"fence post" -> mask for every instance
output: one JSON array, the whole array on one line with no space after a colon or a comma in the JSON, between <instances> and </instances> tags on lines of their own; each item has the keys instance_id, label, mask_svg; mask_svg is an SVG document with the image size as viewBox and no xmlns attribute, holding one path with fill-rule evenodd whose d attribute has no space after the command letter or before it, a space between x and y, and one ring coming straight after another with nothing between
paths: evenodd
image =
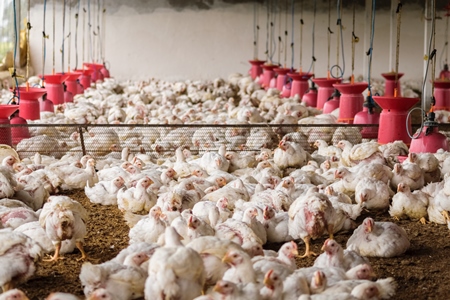
<instances>
[{"instance_id":1,"label":"fence post","mask_svg":"<svg viewBox=\"0 0 450 300\"><path fill-rule=\"evenodd\" d=\"M86 155L86 151L84 141L83 131L81 126L79 127L78 128L80 139L80 140L83 156Z\"/></svg>"}]
</instances>

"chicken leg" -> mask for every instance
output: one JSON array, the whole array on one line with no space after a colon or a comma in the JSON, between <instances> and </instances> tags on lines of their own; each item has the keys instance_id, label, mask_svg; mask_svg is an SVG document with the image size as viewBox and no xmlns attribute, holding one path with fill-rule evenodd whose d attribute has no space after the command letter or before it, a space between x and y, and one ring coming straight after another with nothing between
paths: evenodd
<instances>
[{"instance_id":1,"label":"chicken leg","mask_svg":"<svg viewBox=\"0 0 450 300\"><path fill-rule=\"evenodd\" d=\"M8 291L13 289L14 287L11 281L10 282L6 282L2 287L3 293L7 292Z\"/></svg>"},{"instance_id":2,"label":"chicken leg","mask_svg":"<svg viewBox=\"0 0 450 300\"><path fill-rule=\"evenodd\" d=\"M59 259L64 259L64 257L60 257L59 255L61 247L61 243L57 243L56 245L55 243L55 251L54 256L49 259L44 259L41 261L48 262L55 261Z\"/></svg>"},{"instance_id":3,"label":"chicken leg","mask_svg":"<svg viewBox=\"0 0 450 300\"><path fill-rule=\"evenodd\" d=\"M83 260L85 260L87 257L85 250L84 252L83 242L79 241L77 241L76 244L76 246L80 251L82 255L81 258L77 259L78 261Z\"/></svg>"},{"instance_id":4,"label":"chicken leg","mask_svg":"<svg viewBox=\"0 0 450 300\"><path fill-rule=\"evenodd\" d=\"M305 254L299 257L301 257L301 258L313 256L317 256L318 254L310 250L310 237L308 236L306 236L303 240L305 244L306 248L305 250Z\"/></svg>"}]
</instances>

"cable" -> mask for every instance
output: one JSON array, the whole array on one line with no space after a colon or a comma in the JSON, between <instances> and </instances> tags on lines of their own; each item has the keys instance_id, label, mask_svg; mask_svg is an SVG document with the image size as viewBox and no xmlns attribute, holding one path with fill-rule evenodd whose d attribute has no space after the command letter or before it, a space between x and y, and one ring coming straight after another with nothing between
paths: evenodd
<instances>
[{"instance_id":1,"label":"cable","mask_svg":"<svg viewBox=\"0 0 450 300\"><path fill-rule=\"evenodd\" d=\"M369 108L371 105L374 106L374 101L372 97L371 84L371 68L372 64L373 48L374 33L375 27L375 18L376 0L372 0L372 7L371 26L370 47L366 54L369 55L368 77L368 89L369 93L368 100Z\"/></svg>"},{"instance_id":2,"label":"cable","mask_svg":"<svg viewBox=\"0 0 450 300\"><path fill-rule=\"evenodd\" d=\"M13 0L14 20L14 29L15 37L14 46L13 65L13 71L11 75L14 79L16 86L18 102L16 103L19 104L20 102L20 91L17 77L16 70L16 57L17 53L18 37L17 23L16 10L16 0Z\"/></svg>"},{"instance_id":3,"label":"cable","mask_svg":"<svg viewBox=\"0 0 450 300\"><path fill-rule=\"evenodd\" d=\"M309 74L312 70L312 73L314 73L314 68L316 60L315 55L315 30L316 12L316 6L317 0L314 0L313 12L313 16L312 35L312 59L311 64L309 68L308 72Z\"/></svg>"},{"instance_id":4,"label":"cable","mask_svg":"<svg viewBox=\"0 0 450 300\"><path fill-rule=\"evenodd\" d=\"M295 69L294 68L294 17L295 9L294 0L292 0L291 3L291 41L291 70Z\"/></svg>"},{"instance_id":5,"label":"cable","mask_svg":"<svg viewBox=\"0 0 450 300\"><path fill-rule=\"evenodd\" d=\"M46 8L47 0L44 0L44 4L43 25L43 33L42 56L43 54L42 61L42 80L43 86L44 88L45 76L45 70L46 52L46 40L48 37L45 32L46 16Z\"/></svg>"},{"instance_id":6,"label":"cable","mask_svg":"<svg viewBox=\"0 0 450 300\"><path fill-rule=\"evenodd\" d=\"M63 36L61 52L62 53L61 58L61 62L62 71L63 75L65 71L64 59L64 55L65 37L65 22L66 0L63 0L63 10L62 31L62 36Z\"/></svg>"},{"instance_id":7,"label":"cable","mask_svg":"<svg viewBox=\"0 0 450 300\"><path fill-rule=\"evenodd\" d=\"M345 59L344 50L343 35L342 31L343 31L342 25L341 14L341 1L339 0L337 2L337 16L338 14L337 23L338 27L339 25L338 38L338 42L339 40L339 34L340 36L340 42L342 50L342 62L343 60L342 69L339 65L339 60L338 61L335 65L331 66L330 70L331 77L335 78L335 79L339 78L343 78L343 76L345 72ZM333 69L337 69L338 70L336 71L341 73L336 76L335 77L332 73ZM339 58L339 45L336 46L338 46L337 51L337 57Z\"/></svg>"},{"instance_id":8,"label":"cable","mask_svg":"<svg viewBox=\"0 0 450 300\"><path fill-rule=\"evenodd\" d=\"M77 7L77 12L75 15L76 24L75 35L75 70L79 69L78 68L78 28L79 18L80 4L80 0L78 0Z\"/></svg>"}]
</instances>

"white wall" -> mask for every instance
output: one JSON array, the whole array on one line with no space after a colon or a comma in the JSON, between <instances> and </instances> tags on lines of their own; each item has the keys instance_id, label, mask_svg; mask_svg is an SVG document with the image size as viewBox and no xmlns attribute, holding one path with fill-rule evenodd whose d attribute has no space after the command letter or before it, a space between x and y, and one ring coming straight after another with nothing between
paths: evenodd
<instances>
[{"instance_id":1,"label":"white wall","mask_svg":"<svg viewBox=\"0 0 450 300\"><path fill-rule=\"evenodd\" d=\"M109 63L111 74L119 79L142 79L154 77L170 80L183 79L209 79L217 77L225 77L234 72L246 73L249 68L248 60L253 58L253 4L238 4L232 5L218 6L208 10L183 9L178 11L164 6L145 12L126 6L120 6L108 11L106 15L106 59ZM402 18L400 56L400 64L399 71L405 73L404 79L421 79L423 74L424 40L424 24L421 7L415 6L403 9ZM380 78L381 73L390 71L389 55L389 11L383 10L377 12L376 17L372 77ZM315 56L317 60L315 68L316 77L326 77L327 61L327 11L317 12L315 39ZM41 74L42 58L42 31L43 5L32 6L31 21L33 28L31 32L32 64ZM359 10L356 19L356 35L361 38L356 47L355 64L355 75L367 76L366 72L364 39L365 25L371 21L365 19L364 11ZM351 48L352 12L346 9L341 16L344 24L345 70L345 77L351 76ZM303 15L304 23L303 68L307 70L311 61L311 31L313 18L311 11ZM62 12L60 4L56 6L56 71L61 71L61 54L59 50L62 43ZM47 43L46 73L52 71L52 7L48 4L46 31L51 36ZM444 43L445 21L438 19L436 36L437 40L438 59ZM265 42L265 11L260 12L260 58L264 58ZM295 19L295 67L299 67L299 22L300 16L297 12ZM332 29L335 33L332 38L331 51L332 64L336 63L336 13L333 11L331 17ZM79 18L79 59L81 62L82 13ZM71 67L75 65L74 41L72 40ZM73 18L72 23L72 39L75 33L75 22ZM70 31L66 22L66 34ZM68 53L68 41L65 46ZM287 56L289 63L291 53ZM291 24L289 19L289 32Z\"/></svg>"}]
</instances>

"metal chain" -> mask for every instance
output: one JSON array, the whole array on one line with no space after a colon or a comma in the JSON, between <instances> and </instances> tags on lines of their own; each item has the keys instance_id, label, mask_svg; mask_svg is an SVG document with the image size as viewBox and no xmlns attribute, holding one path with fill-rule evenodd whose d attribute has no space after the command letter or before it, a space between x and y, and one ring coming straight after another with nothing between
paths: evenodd
<instances>
[{"instance_id":1,"label":"metal chain","mask_svg":"<svg viewBox=\"0 0 450 300\"><path fill-rule=\"evenodd\" d=\"M71 12L72 4L69 0L69 26L68 43L68 72L70 72L71 68Z\"/></svg>"},{"instance_id":2,"label":"metal chain","mask_svg":"<svg viewBox=\"0 0 450 300\"><path fill-rule=\"evenodd\" d=\"M28 85L29 72L30 58L30 32L31 28L30 17L30 8L31 6L30 1L32 0L28 0L27 13L27 33L26 37L27 45L27 49L26 68L26 77L27 87Z\"/></svg>"},{"instance_id":3,"label":"metal chain","mask_svg":"<svg viewBox=\"0 0 450 300\"><path fill-rule=\"evenodd\" d=\"M79 18L80 4L80 0L78 0L77 7L77 12L75 15L75 19L76 23L75 28L75 70L79 69L78 68L78 28Z\"/></svg>"},{"instance_id":4,"label":"metal chain","mask_svg":"<svg viewBox=\"0 0 450 300\"><path fill-rule=\"evenodd\" d=\"M398 79L398 75L399 57L400 37L401 19L401 13L402 5L401 0L399 0L396 13L397 13L397 32L396 51L396 56L395 75L395 86L397 86Z\"/></svg>"},{"instance_id":5,"label":"metal chain","mask_svg":"<svg viewBox=\"0 0 450 300\"><path fill-rule=\"evenodd\" d=\"M102 46L102 63L105 63L105 57L106 49L105 51L106 45L106 14L105 1L103 1L103 8L102 13L103 11L102 18L102 41L103 39ZM259 31L259 27L258 25L258 29ZM258 45L258 42L257 43Z\"/></svg>"},{"instance_id":6,"label":"metal chain","mask_svg":"<svg viewBox=\"0 0 450 300\"><path fill-rule=\"evenodd\" d=\"M43 25L43 34L42 53L42 76L44 76L45 72L45 67L46 49L46 40L47 36L45 31L46 9L46 4L47 0L44 0L44 6ZM44 81L43 79L42 84L44 87Z\"/></svg>"},{"instance_id":7,"label":"metal chain","mask_svg":"<svg viewBox=\"0 0 450 300\"><path fill-rule=\"evenodd\" d=\"M281 32L282 28L282 12L281 7L282 6L278 5L278 43L278 55L277 64L280 65L281 59L281 52L283 51L282 44Z\"/></svg>"},{"instance_id":8,"label":"metal chain","mask_svg":"<svg viewBox=\"0 0 450 300\"><path fill-rule=\"evenodd\" d=\"M433 44L432 49L433 47L433 53L435 53L435 44L436 38L435 40L436 32L435 28L436 22L436 1L432 0L432 12L433 16L432 21L432 36ZM434 54L432 58L432 65L431 84L431 96L434 97L435 80L436 64L436 55ZM431 104L432 108L433 104Z\"/></svg>"},{"instance_id":9,"label":"metal chain","mask_svg":"<svg viewBox=\"0 0 450 300\"><path fill-rule=\"evenodd\" d=\"M266 58L266 63L270 62L269 61L269 33L270 15L270 4L271 0L267 0L267 10L266 27L266 52L265 50Z\"/></svg>"},{"instance_id":10,"label":"metal chain","mask_svg":"<svg viewBox=\"0 0 450 300\"><path fill-rule=\"evenodd\" d=\"M355 52L355 48L356 40L355 31L356 7L356 2L357 1L353 0L353 11L352 30L352 55L351 74L353 79L354 74L354 70Z\"/></svg>"},{"instance_id":11,"label":"metal chain","mask_svg":"<svg viewBox=\"0 0 450 300\"><path fill-rule=\"evenodd\" d=\"M330 23L331 25L331 0L329 0L328 3L328 20L327 39L327 46L328 50L327 63L327 70L331 70L330 69L330 58L331 50L330 52L331 44L331 34L333 33L331 30ZM329 71L326 73L328 73L327 78L330 79L330 76Z\"/></svg>"},{"instance_id":12,"label":"metal chain","mask_svg":"<svg viewBox=\"0 0 450 300\"><path fill-rule=\"evenodd\" d=\"M53 47L52 64L52 74L55 74L55 53L56 43L55 45L56 39L55 37L56 33L56 2L57 1L53 0L53 37L52 35L53 41Z\"/></svg>"},{"instance_id":13,"label":"metal chain","mask_svg":"<svg viewBox=\"0 0 450 300\"><path fill-rule=\"evenodd\" d=\"M300 22L300 51L299 64L300 62L299 73L303 72L302 71L302 59L303 41L303 24L304 26L303 17L303 0L300 1L301 5Z\"/></svg>"},{"instance_id":14,"label":"metal chain","mask_svg":"<svg viewBox=\"0 0 450 300\"><path fill-rule=\"evenodd\" d=\"M62 46L61 53L62 51L61 60L61 65L63 74L65 72L64 55L65 37L65 24L66 6L66 0L63 0L63 9L62 16L63 14L62 23L62 37L63 37L62 42Z\"/></svg>"},{"instance_id":15,"label":"metal chain","mask_svg":"<svg viewBox=\"0 0 450 300\"><path fill-rule=\"evenodd\" d=\"M287 66L287 55L288 37L288 32L287 28L288 24L288 1L290 0L286 0L286 5L285 10L286 8L285 19L285 35L284 56L284 68L288 67Z\"/></svg>"}]
</instances>

